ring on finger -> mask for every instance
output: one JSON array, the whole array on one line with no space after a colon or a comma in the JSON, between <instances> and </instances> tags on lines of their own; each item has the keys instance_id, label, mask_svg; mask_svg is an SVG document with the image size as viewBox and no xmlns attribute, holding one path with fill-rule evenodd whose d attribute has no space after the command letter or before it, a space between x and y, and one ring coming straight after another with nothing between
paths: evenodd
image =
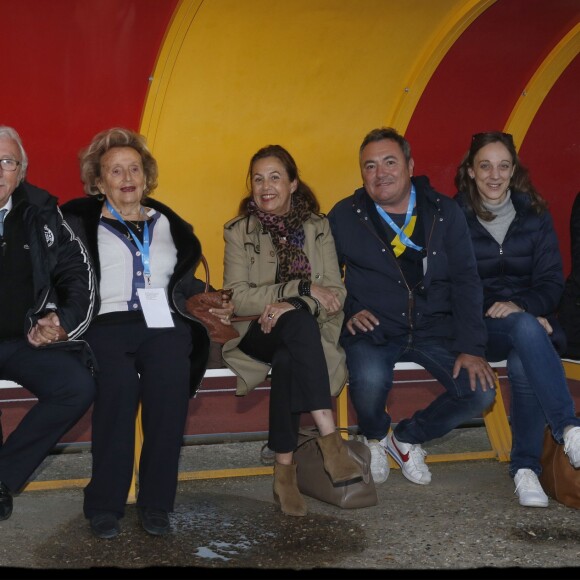
<instances>
[{"instance_id":1,"label":"ring on finger","mask_svg":"<svg viewBox=\"0 0 580 580\"><path fill-rule=\"evenodd\" d=\"M275 315L274 313L270 313L269 312L268 317L270 320L274 319Z\"/></svg>"},{"instance_id":2,"label":"ring on finger","mask_svg":"<svg viewBox=\"0 0 580 580\"><path fill-rule=\"evenodd\" d=\"M352 319L353 323L354 322L358 321L358 318L353 316Z\"/></svg>"}]
</instances>

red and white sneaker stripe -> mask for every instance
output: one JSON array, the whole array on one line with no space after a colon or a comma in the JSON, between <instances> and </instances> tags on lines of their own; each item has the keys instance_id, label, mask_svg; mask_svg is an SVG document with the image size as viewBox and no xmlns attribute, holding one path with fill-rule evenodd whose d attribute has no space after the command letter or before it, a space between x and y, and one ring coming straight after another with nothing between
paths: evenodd
<instances>
[{"instance_id":1,"label":"red and white sneaker stripe","mask_svg":"<svg viewBox=\"0 0 580 580\"><path fill-rule=\"evenodd\" d=\"M400 466L403 474L408 480L416 484L425 485L431 483L431 474L425 462L425 458L428 453L418 444L410 444L402 442L396 439L392 431L387 437L387 451Z\"/></svg>"}]
</instances>

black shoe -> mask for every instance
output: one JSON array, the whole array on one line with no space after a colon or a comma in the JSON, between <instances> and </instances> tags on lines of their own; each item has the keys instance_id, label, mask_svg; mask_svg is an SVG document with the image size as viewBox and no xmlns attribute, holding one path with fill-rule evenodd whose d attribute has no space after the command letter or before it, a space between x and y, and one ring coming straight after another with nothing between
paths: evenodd
<instances>
[{"instance_id":1,"label":"black shoe","mask_svg":"<svg viewBox=\"0 0 580 580\"><path fill-rule=\"evenodd\" d=\"M0 482L0 521L8 519L11 515L13 510L13 499L12 495L10 491L4 483Z\"/></svg>"},{"instance_id":2,"label":"black shoe","mask_svg":"<svg viewBox=\"0 0 580 580\"><path fill-rule=\"evenodd\" d=\"M91 530L96 537L103 539L112 539L119 535L120 531L120 526L118 518L115 513L109 512L102 512L90 518L90 524Z\"/></svg>"},{"instance_id":3,"label":"black shoe","mask_svg":"<svg viewBox=\"0 0 580 580\"><path fill-rule=\"evenodd\" d=\"M170 531L169 517L167 512L159 509L140 507L139 505L138 510L139 519L142 526L149 534L156 535L163 535Z\"/></svg>"}]
</instances>

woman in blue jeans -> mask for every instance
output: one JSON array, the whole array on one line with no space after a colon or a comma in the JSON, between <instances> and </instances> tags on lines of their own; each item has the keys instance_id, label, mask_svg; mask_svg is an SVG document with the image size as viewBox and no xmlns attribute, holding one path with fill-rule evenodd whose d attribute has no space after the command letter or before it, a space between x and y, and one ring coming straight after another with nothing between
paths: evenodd
<instances>
[{"instance_id":1,"label":"woman in blue jeans","mask_svg":"<svg viewBox=\"0 0 580 580\"><path fill-rule=\"evenodd\" d=\"M580 468L580 420L576 416L559 353L565 345L564 334L554 315L563 291L564 281L558 241L546 202L534 188L527 170L520 162L511 135L499 131L474 134L469 150L458 168L454 182L459 192L456 199L466 214L484 290L484 312L488 334L487 357L489 361L506 360L511 392L510 416L513 440L510 467L520 504L529 507L547 507L548 499L539 481L545 424L549 425L556 441L562 443L572 465Z\"/></svg>"}]
</instances>

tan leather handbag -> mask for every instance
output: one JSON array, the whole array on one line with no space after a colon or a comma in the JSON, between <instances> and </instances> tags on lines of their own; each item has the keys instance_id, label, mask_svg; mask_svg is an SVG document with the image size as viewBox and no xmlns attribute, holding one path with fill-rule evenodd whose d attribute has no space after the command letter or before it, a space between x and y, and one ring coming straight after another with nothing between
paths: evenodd
<instances>
[{"instance_id":1,"label":"tan leather handbag","mask_svg":"<svg viewBox=\"0 0 580 580\"><path fill-rule=\"evenodd\" d=\"M345 440L349 453L363 467L363 477L348 482L333 484L323 465L323 457L316 440L319 434L315 429L310 430L302 429L299 433L298 447L294 452L294 460L297 465L297 481L299 490L305 495L345 509L367 507L377 505L378 499L375 485L370 470L371 455L369 449L363 442L356 440Z\"/></svg>"},{"instance_id":2,"label":"tan leather handbag","mask_svg":"<svg viewBox=\"0 0 580 580\"><path fill-rule=\"evenodd\" d=\"M576 469L571 465L568 457L564 452L564 445L557 443L554 439L550 428L546 426L544 437L544 446L541 459L542 471L539 480L546 494L564 505L578 509L580 509L580 469Z\"/></svg>"}]
</instances>

